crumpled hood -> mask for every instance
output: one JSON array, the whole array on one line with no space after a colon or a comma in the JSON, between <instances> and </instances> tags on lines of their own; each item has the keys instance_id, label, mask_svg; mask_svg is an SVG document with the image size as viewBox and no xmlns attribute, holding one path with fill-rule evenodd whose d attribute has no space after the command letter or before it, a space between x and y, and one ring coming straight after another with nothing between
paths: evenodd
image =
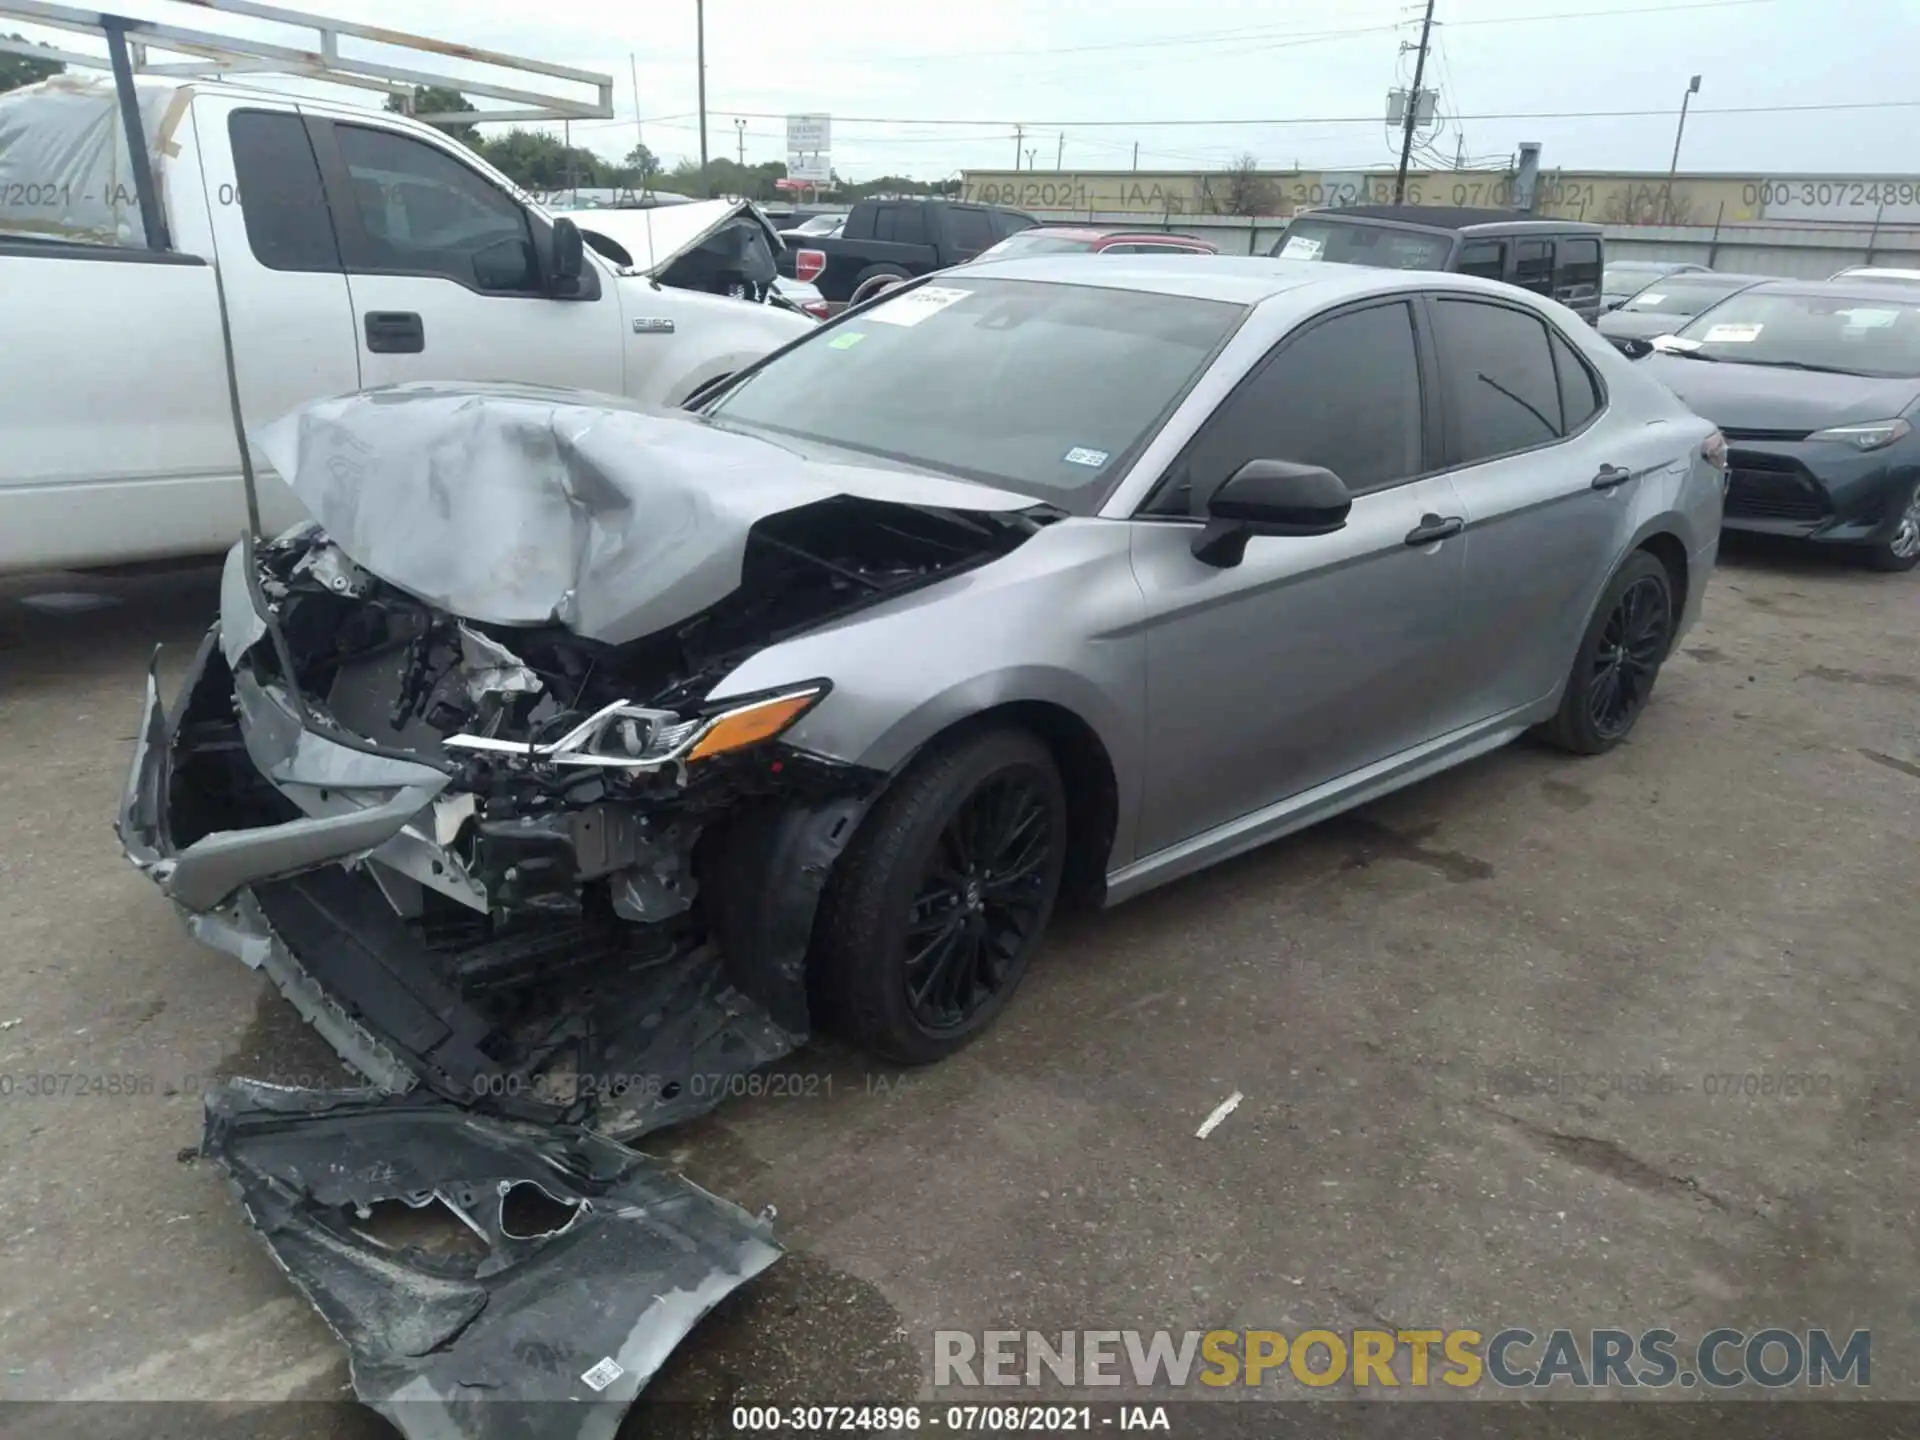
<instances>
[{"instance_id":1,"label":"crumpled hood","mask_svg":"<svg viewBox=\"0 0 1920 1440\"><path fill-rule=\"evenodd\" d=\"M837 496L974 512L1014 512L1041 503L1031 497L918 472L808 460L767 441L710 428L686 416L657 414L615 397L533 387L416 384L383 388L310 404L260 431L261 450L336 544L362 568L431 605L465 618L508 625L559 623L584 638L618 645L661 630L711 606L739 586L748 531L762 518Z\"/></svg>"},{"instance_id":2,"label":"crumpled hood","mask_svg":"<svg viewBox=\"0 0 1920 1440\"><path fill-rule=\"evenodd\" d=\"M1814 431L1834 426L1879 420L1903 415L1920 394L1920 381L1906 378L1878 378L1756 366L1727 361L1711 363L1653 353L1636 362L1642 372L1666 385L1693 411L1717 425L1734 429Z\"/></svg>"}]
</instances>

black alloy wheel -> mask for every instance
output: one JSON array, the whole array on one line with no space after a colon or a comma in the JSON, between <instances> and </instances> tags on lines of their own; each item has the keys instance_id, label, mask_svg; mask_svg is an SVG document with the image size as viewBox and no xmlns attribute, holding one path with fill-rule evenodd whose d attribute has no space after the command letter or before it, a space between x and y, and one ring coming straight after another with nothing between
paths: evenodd
<instances>
[{"instance_id":1,"label":"black alloy wheel","mask_svg":"<svg viewBox=\"0 0 1920 1440\"><path fill-rule=\"evenodd\" d=\"M1672 623L1667 587L1661 577L1645 574L1626 587L1607 616L1593 660L1587 690L1589 713L1596 734L1607 741L1624 737L1645 704L1667 647Z\"/></svg>"},{"instance_id":2,"label":"black alloy wheel","mask_svg":"<svg viewBox=\"0 0 1920 1440\"><path fill-rule=\"evenodd\" d=\"M908 954L903 969L910 1011L931 1034L959 1031L998 995L1036 933L1050 901L1049 863L1058 844L1053 813L1038 773L1017 768L1000 773L964 799L937 838L908 911L905 933Z\"/></svg>"},{"instance_id":3,"label":"black alloy wheel","mask_svg":"<svg viewBox=\"0 0 1920 1440\"><path fill-rule=\"evenodd\" d=\"M1674 638L1678 607L1673 579L1663 562L1644 549L1630 554L1603 589L1577 650L1556 714L1539 728L1544 738L1558 747L1579 754L1598 754L1614 747L1632 731L1645 707Z\"/></svg>"},{"instance_id":4,"label":"black alloy wheel","mask_svg":"<svg viewBox=\"0 0 1920 1440\"><path fill-rule=\"evenodd\" d=\"M821 1022L880 1058L908 1065L927 1064L951 1054L989 1026L1017 988L1047 925L1058 892L1069 838L1066 794L1050 750L1037 736L1017 728L966 732L931 747L880 794L836 866L822 900L808 968L809 1002Z\"/></svg>"}]
</instances>

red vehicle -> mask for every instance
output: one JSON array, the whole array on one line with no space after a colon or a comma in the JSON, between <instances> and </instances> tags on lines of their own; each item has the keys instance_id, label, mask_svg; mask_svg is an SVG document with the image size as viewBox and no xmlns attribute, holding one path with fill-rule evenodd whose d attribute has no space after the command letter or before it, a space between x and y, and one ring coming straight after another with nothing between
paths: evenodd
<instances>
[{"instance_id":1,"label":"red vehicle","mask_svg":"<svg viewBox=\"0 0 1920 1440\"><path fill-rule=\"evenodd\" d=\"M1114 231L1079 226L1037 226L1005 238L981 253L978 260L1000 259L1062 253L1163 254L1216 254L1218 248L1210 242L1192 236L1156 231Z\"/></svg>"}]
</instances>

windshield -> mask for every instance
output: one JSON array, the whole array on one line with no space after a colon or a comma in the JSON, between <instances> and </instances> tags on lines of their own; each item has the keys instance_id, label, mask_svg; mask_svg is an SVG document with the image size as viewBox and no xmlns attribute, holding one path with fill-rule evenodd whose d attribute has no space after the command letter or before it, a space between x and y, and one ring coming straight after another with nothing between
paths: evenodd
<instances>
[{"instance_id":1,"label":"windshield","mask_svg":"<svg viewBox=\"0 0 1920 1440\"><path fill-rule=\"evenodd\" d=\"M1279 258L1323 261L1408 270L1444 270L1452 245L1452 236L1346 222L1306 219L1295 219L1271 254Z\"/></svg>"},{"instance_id":2,"label":"windshield","mask_svg":"<svg viewBox=\"0 0 1920 1440\"><path fill-rule=\"evenodd\" d=\"M1656 313L1678 319L1694 316L1752 282L1745 280L1729 281L1678 276L1670 276L1653 283L1621 306L1622 313Z\"/></svg>"},{"instance_id":3,"label":"windshield","mask_svg":"<svg viewBox=\"0 0 1920 1440\"><path fill-rule=\"evenodd\" d=\"M982 252L976 259L1003 259L1048 254L1090 252L1095 242L1090 239L1066 236L1036 234L1029 231L1005 238Z\"/></svg>"},{"instance_id":4,"label":"windshield","mask_svg":"<svg viewBox=\"0 0 1920 1440\"><path fill-rule=\"evenodd\" d=\"M1246 312L1237 304L1135 291L997 279L963 279L962 272L948 272L953 284L926 284L898 292L777 356L726 393L706 412L712 424L853 450L1008 488L1083 514L1093 513L1127 459L1160 425Z\"/></svg>"},{"instance_id":5,"label":"windshield","mask_svg":"<svg viewBox=\"0 0 1920 1440\"><path fill-rule=\"evenodd\" d=\"M1677 331L1681 349L1716 360L1879 376L1920 377L1920 295L1911 302L1891 295L1866 300L1844 296L1750 291L1731 297Z\"/></svg>"}]
</instances>

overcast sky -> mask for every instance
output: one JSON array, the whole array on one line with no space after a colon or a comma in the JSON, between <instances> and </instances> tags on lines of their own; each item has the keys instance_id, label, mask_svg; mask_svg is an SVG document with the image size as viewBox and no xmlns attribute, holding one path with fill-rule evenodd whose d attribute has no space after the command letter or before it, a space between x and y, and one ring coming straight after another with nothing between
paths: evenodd
<instances>
[{"instance_id":1,"label":"overcast sky","mask_svg":"<svg viewBox=\"0 0 1920 1440\"><path fill-rule=\"evenodd\" d=\"M708 131L712 154L736 155L742 118L747 161L784 158L784 113L832 112L834 168L852 179L897 172L923 178L1014 163L1017 124L1038 168L1128 168L1137 142L1141 169L1227 165L1243 151L1274 167L1361 168L1391 164L1395 142L1379 119L1388 89L1409 80L1421 7L1387 0L1219 0L1203 8L1168 0L980 0L936 9L907 0L706 0ZM1545 168L1665 171L1678 105L1691 73L1705 77L1686 126L1682 170L1914 174L1920 0L1595 0L1437 0L1435 39L1424 84L1441 92L1437 153L1502 164L1520 140L1541 140ZM575 122L573 139L615 158L633 144L635 103L627 56L635 55L645 143L668 160L698 154L694 0L303 0L301 7L612 74L618 122ZM114 9L188 26L238 32L249 22L159 0L126 0ZM1905 100L1910 108L1787 111L1786 106L1838 106ZM1551 118L1547 112L1660 111L1620 118ZM297 45L299 36L268 28L257 33Z\"/></svg>"}]
</instances>

